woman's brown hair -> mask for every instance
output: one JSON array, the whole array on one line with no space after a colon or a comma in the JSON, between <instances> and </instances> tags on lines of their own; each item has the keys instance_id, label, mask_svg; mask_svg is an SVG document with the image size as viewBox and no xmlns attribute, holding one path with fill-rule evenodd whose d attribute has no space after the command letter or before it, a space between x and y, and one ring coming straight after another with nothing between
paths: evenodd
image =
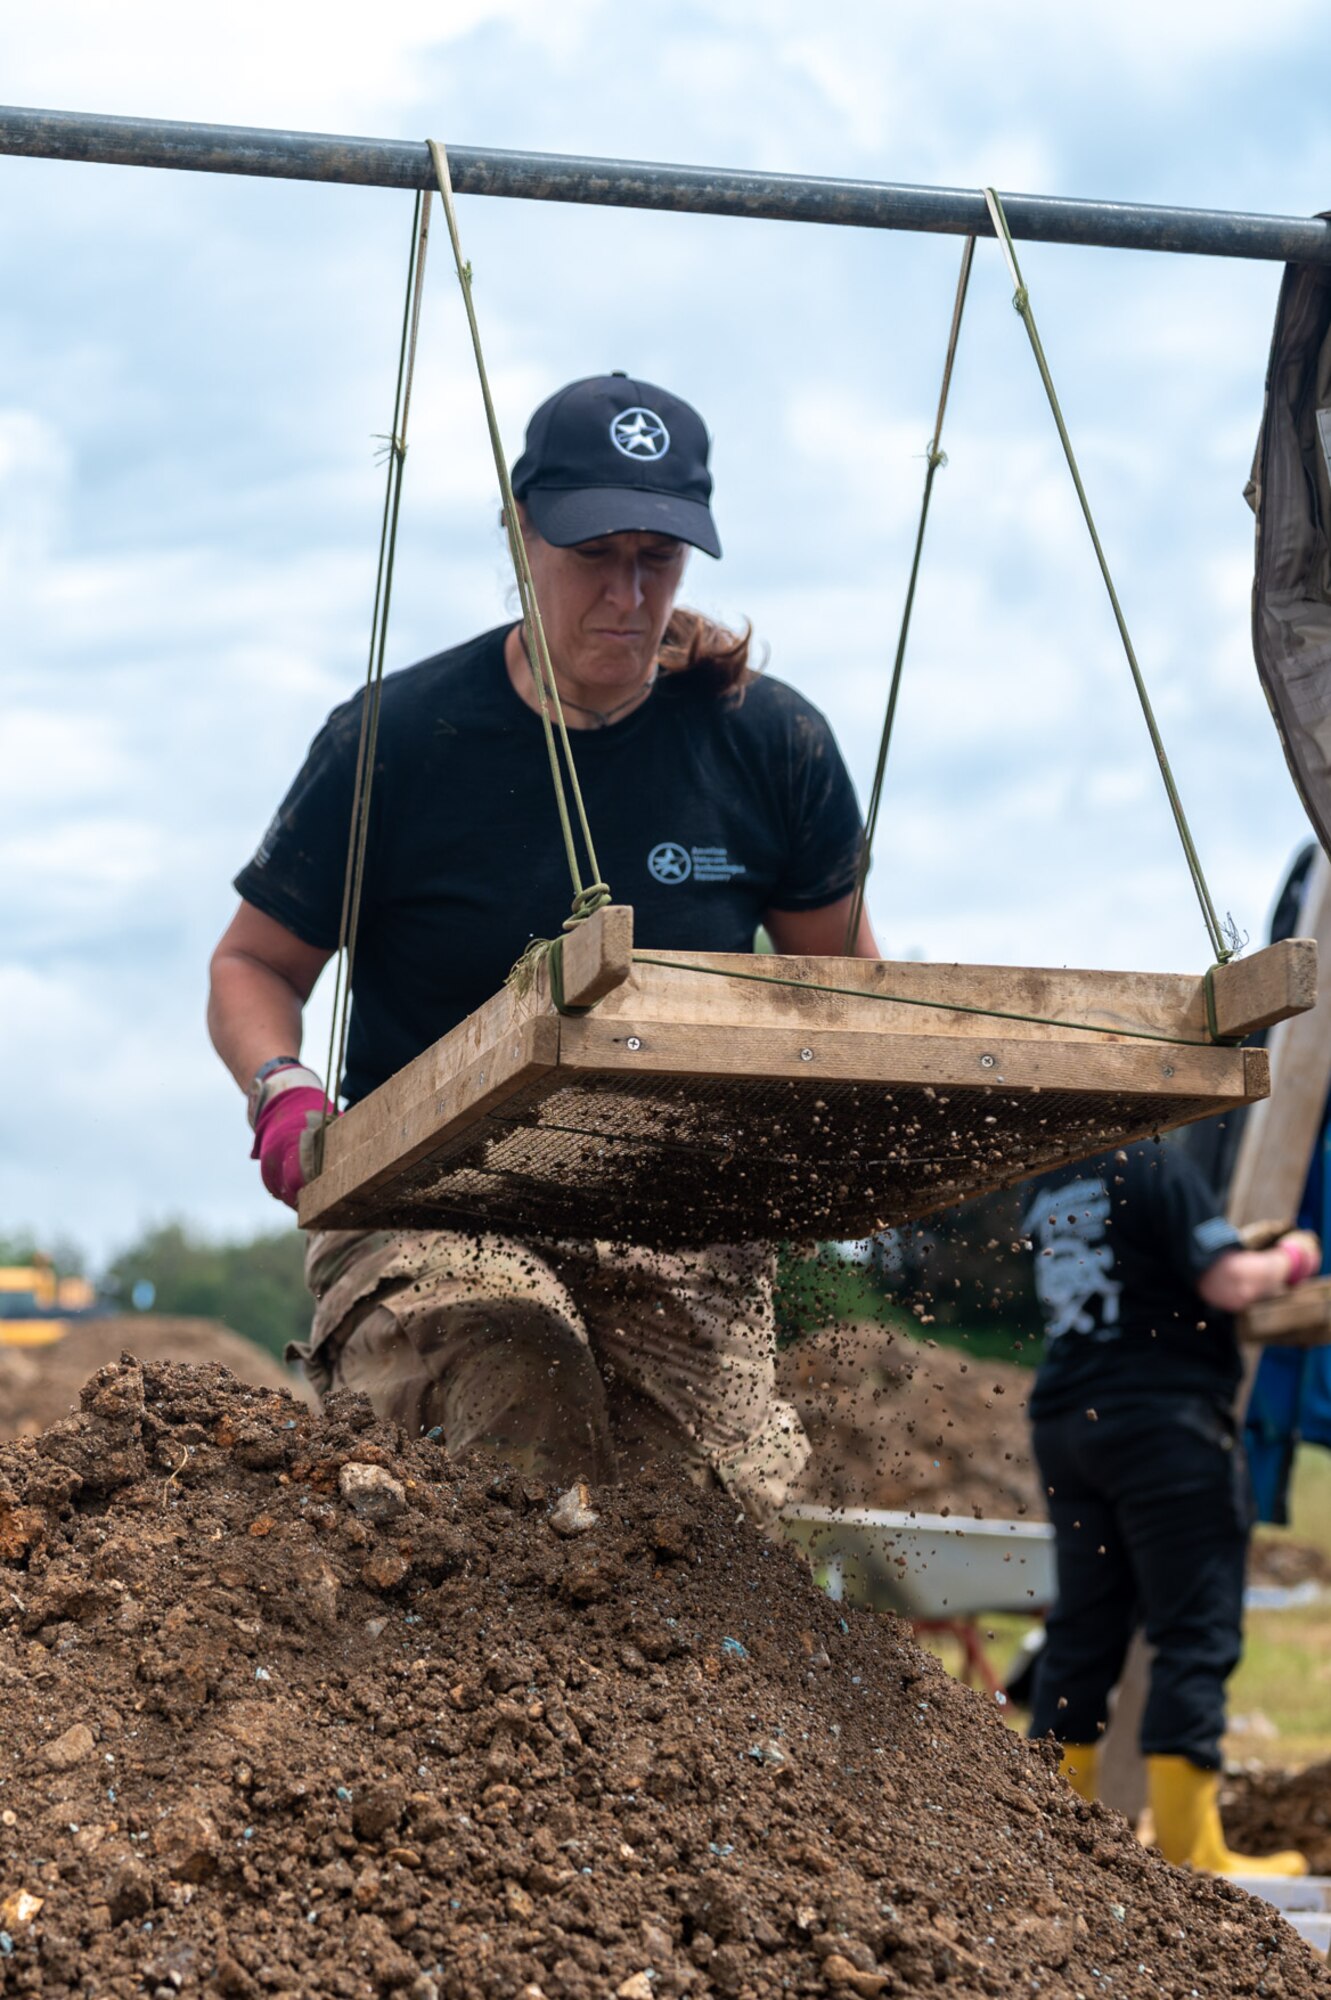
<instances>
[{"instance_id":1,"label":"woman's brown hair","mask_svg":"<svg viewBox=\"0 0 1331 2000\"><path fill-rule=\"evenodd\" d=\"M675 606L667 625L659 652L661 670L668 673L696 673L709 684L710 690L717 695L740 694L759 670L749 662L752 648L752 627L747 623L740 634L687 607Z\"/></svg>"}]
</instances>

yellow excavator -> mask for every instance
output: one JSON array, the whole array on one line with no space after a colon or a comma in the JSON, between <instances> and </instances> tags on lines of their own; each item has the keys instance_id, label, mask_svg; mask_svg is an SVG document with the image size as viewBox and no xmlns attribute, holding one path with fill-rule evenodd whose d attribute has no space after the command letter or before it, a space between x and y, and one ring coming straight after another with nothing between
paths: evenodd
<instances>
[{"instance_id":1,"label":"yellow excavator","mask_svg":"<svg viewBox=\"0 0 1331 2000\"><path fill-rule=\"evenodd\" d=\"M50 1259L36 1252L26 1265L0 1265L0 1347L39 1347L57 1342L66 1332L71 1322L96 1312L98 1302L93 1285L85 1278L58 1275Z\"/></svg>"}]
</instances>

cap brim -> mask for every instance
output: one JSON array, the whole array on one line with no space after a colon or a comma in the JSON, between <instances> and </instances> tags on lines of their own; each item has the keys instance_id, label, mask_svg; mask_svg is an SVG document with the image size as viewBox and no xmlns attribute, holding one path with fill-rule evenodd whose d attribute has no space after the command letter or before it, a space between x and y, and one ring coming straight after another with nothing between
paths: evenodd
<instances>
[{"instance_id":1,"label":"cap brim","mask_svg":"<svg viewBox=\"0 0 1331 2000\"><path fill-rule=\"evenodd\" d=\"M629 488L575 489L532 489L522 496L522 503L539 533L554 546L566 547L612 533L641 532L674 537L718 559L722 552L712 515L705 504L677 496Z\"/></svg>"}]
</instances>

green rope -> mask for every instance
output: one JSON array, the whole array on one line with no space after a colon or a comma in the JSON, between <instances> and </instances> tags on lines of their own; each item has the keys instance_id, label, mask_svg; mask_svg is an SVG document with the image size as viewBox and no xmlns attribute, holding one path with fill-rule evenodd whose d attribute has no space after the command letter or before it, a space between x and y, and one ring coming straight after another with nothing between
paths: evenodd
<instances>
[{"instance_id":1,"label":"green rope","mask_svg":"<svg viewBox=\"0 0 1331 2000\"><path fill-rule=\"evenodd\" d=\"M1226 963L1233 955L1213 905L1123 613L1097 531L1035 321L1028 292L1018 264L1013 240L999 196L991 187L984 190L991 218L1015 287L1013 303L1026 328L1109 598L1134 682L1217 963Z\"/></svg>"},{"instance_id":2,"label":"green rope","mask_svg":"<svg viewBox=\"0 0 1331 2000\"><path fill-rule=\"evenodd\" d=\"M932 1000L917 996L890 993L784 976L702 965L691 961L679 961L634 951L633 963L737 980L774 985L886 1003L1064 1029L1070 1031L1132 1039L1180 1047L1235 1046L1214 1035L1200 1039L1168 1036L1143 1030L1098 1027L1094 1024L963 1003ZM1213 999L1207 986L1208 1024L1214 1022Z\"/></svg>"},{"instance_id":3,"label":"green rope","mask_svg":"<svg viewBox=\"0 0 1331 2000\"><path fill-rule=\"evenodd\" d=\"M362 899L389 614L407 443L406 435L419 328L431 198L429 193L415 197L392 426L386 442L387 472L369 646L354 779L325 1084L325 1096L333 1103L346 1058L352 978ZM335 1113L328 1111L316 1140L316 1169L321 1168L323 1134Z\"/></svg>"},{"instance_id":4,"label":"green rope","mask_svg":"<svg viewBox=\"0 0 1331 2000\"><path fill-rule=\"evenodd\" d=\"M934 430L928 448L924 490L914 550L866 822L863 845L847 922L845 955L854 955L862 914L882 796L887 759L892 734L934 480L937 472L948 462L940 447L944 418L975 247L975 237L966 238L955 299Z\"/></svg>"},{"instance_id":5,"label":"green rope","mask_svg":"<svg viewBox=\"0 0 1331 2000\"><path fill-rule=\"evenodd\" d=\"M520 525L487 374L472 294L472 268L462 255L446 148L430 139L429 147L442 199L466 313L501 494L504 522L530 649L557 808L574 895L572 913L564 928L579 922L612 899L608 886L602 881ZM550 940L534 940L510 976L515 984L529 983L538 962L550 949ZM560 750L592 879L587 885L582 880L560 756Z\"/></svg>"}]
</instances>

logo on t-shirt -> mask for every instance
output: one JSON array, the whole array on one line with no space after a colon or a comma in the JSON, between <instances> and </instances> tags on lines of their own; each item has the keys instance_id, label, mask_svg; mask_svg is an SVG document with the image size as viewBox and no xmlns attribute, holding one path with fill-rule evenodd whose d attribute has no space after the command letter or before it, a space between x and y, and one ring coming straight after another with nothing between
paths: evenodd
<instances>
[{"instance_id":1,"label":"logo on t-shirt","mask_svg":"<svg viewBox=\"0 0 1331 2000\"><path fill-rule=\"evenodd\" d=\"M689 879L693 869L692 859L688 851L672 840L660 843L652 849L648 857L648 869L657 881L667 884L681 883Z\"/></svg>"},{"instance_id":2,"label":"logo on t-shirt","mask_svg":"<svg viewBox=\"0 0 1331 2000\"><path fill-rule=\"evenodd\" d=\"M1110 1341L1119 1337L1121 1283L1113 1276L1114 1252L1105 1236L1111 1199L1104 1182L1099 1178L1074 1182L1039 1193L1022 1223L1036 1250L1035 1285L1050 1342L1069 1333Z\"/></svg>"},{"instance_id":3,"label":"logo on t-shirt","mask_svg":"<svg viewBox=\"0 0 1331 2000\"><path fill-rule=\"evenodd\" d=\"M665 456L670 446L669 432L658 414L644 407L636 406L617 414L610 426L611 443L624 455L638 461L655 461Z\"/></svg>"},{"instance_id":4,"label":"logo on t-shirt","mask_svg":"<svg viewBox=\"0 0 1331 2000\"><path fill-rule=\"evenodd\" d=\"M677 842L663 841L653 848L647 858L648 869L655 880L667 885L679 884L692 879L697 883L726 882L747 872L744 863L732 860L726 847L717 845L696 845L686 848Z\"/></svg>"}]
</instances>

